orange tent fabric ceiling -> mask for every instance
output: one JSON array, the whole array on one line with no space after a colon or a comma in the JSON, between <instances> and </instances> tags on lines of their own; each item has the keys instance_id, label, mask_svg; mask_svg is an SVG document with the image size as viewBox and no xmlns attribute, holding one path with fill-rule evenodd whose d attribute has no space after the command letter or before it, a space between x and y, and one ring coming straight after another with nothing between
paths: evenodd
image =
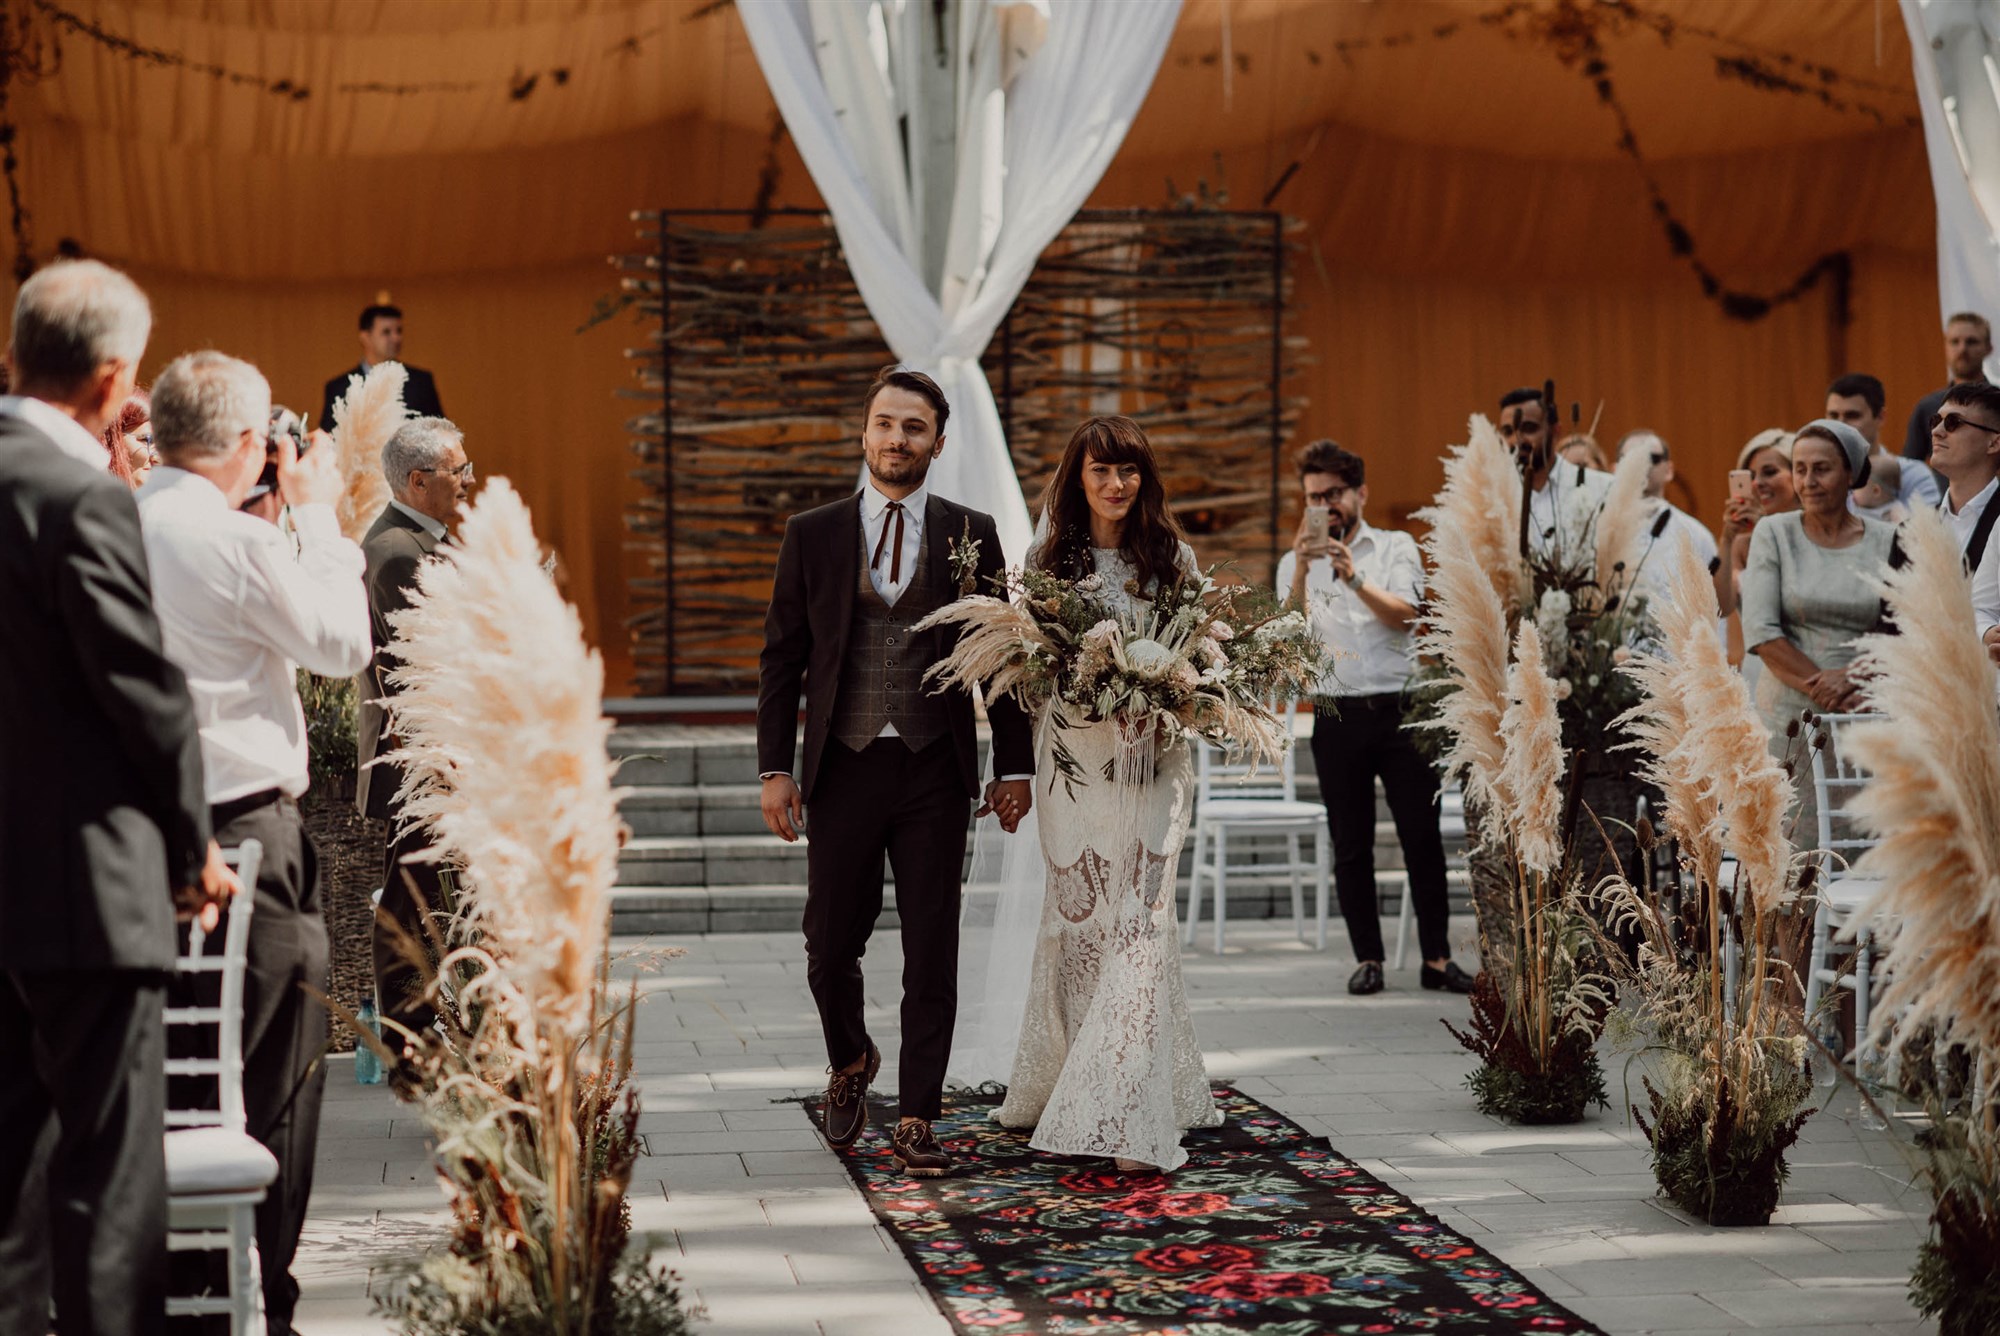
<instances>
[{"instance_id":1,"label":"orange tent fabric ceiling","mask_svg":"<svg viewBox=\"0 0 2000 1336\"><path fill-rule=\"evenodd\" d=\"M1302 220L1292 317L1313 356L1293 389L1308 399L1302 432L1336 437L1371 458L1373 511L1403 514L1437 485L1439 451L1505 388L1551 376L1587 416L1603 402L1602 438L1650 425L1673 441L1694 508L1715 521L1728 458L1755 429L1814 417L1832 374L1870 369L1889 384L1892 422L1941 377L1932 208L1905 34L1890 0L1575 0L1189 0L1157 82L1092 204L1157 204L1202 187L1254 209L1294 166L1270 205ZM63 237L134 272L154 296L157 324L147 372L189 347L218 346L259 362L284 402L316 408L320 382L354 360L353 314L384 290L407 309L410 360L431 369L483 472L513 477L568 568L572 590L621 690L631 574L621 514L634 492L624 426L633 326L617 320L575 332L616 282L603 257L632 246L631 209L749 206L768 162L779 206L820 203L790 143L772 136L774 106L731 7L686 0L19 0L9 7L43 40L39 77L16 76L10 99L38 259ZM1731 288L1770 293L1830 252L1849 256L1848 322L1837 323L1826 284L1754 323L1726 318L1675 254L1579 58L1587 29L1666 199L1712 270ZM122 57L57 22L62 12L134 41L263 81L239 82ZM1725 73L1730 59L1797 84L1780 92Z\"/></svg>"}]
</instances>

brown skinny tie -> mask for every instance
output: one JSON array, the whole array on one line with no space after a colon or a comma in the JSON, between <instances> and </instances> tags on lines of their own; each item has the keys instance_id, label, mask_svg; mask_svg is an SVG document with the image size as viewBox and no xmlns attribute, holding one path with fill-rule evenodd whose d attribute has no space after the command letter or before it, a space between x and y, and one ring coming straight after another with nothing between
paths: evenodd
<instances>
[{"instance_id":1,"label":"brown skinny tie","mask_svg":"<svg viewBox=\"0 0 2000 1336\"><path fill-rule=\"evenodd\" d=\"M889 516L894 515L894 544L889 582L892 587L900 582L900 554L904 539L904 507L898 502L892 501L887 503L881 534L871 560L871 569L878 568L885 548L890 543L890 531Z\"/></svg>"}]
</instances>

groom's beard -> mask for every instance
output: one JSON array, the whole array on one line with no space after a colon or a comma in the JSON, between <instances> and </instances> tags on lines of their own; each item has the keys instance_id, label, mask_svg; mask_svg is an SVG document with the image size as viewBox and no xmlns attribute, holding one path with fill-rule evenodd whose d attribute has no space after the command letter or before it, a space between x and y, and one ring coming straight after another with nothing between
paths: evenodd
<instances>
[{"instance_id":1,"label":"groom's beard","mask_svg":"<svg viewBox=\"0 0 2000 1336\"><path fill-rule=\"evenodd\" d=\"M878 457L865 460L869 474L878 482L897 487L921 485L926 478L931 459L928 454L906 454L899 457Z\"/></svg>"}]
</instances>

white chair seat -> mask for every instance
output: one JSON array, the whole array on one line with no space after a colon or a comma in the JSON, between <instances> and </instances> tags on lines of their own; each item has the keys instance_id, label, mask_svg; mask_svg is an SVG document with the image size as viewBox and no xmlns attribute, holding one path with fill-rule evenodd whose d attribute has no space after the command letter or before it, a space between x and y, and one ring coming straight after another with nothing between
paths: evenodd
<instances>
[{"instance_id":1,"label":"white chair seat","mask_svg":"<svg viewBox=\"0 0 2000 1336\"><path fill-rule=\"evenodd\" d=\"M249 1135L218 1127L179 1129L165 1135L167 1177L170 1197L239 1193L269 1188L278 1174L278 1164L270 1151Z\"/></svg>"},{"instance_id":2,"label":"white chair seat","mask_svg":"<svg viewBox=\"0 0 2000 1336\"><path fill-rule=\"evenodd\" d=\"M1857 911L1873 897L1882 885L1882 878L1865 876L1843 876L1828 880L1820 889L1820 896L1835 913L1843 916Z\"/></svg>"},{"instance_id":3,"label":"white chair seat","mask_svg":"<svg viewBox=\"0 0 2000 1336\"><path fill-rule=\"evenodd\" d=\"M1293 799L1225 798L1209 800L1199 805L1196 813L1197 819L1241 825L1262 822L1276 823L1301 822L1317 824L1325 821L1325 808L1321 804Z\"/></svg>"}]
</instances>

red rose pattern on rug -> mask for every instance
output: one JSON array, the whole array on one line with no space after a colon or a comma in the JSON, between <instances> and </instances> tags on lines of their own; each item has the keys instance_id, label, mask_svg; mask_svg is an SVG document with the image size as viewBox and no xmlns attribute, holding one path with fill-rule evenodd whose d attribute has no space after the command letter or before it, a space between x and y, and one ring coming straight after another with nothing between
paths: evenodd
<instances>
[{"instance_id":1,"label":"red rose pattern on rug","mask_svg":"<svg viewBox=\"0 0 2000 1336\"><path fill-rule=\"evenodd\" d=\"M951 1178L920 1180L904 1176L884 1130L895 1122L892 1104L873 1107L870 1132L842 1157L879 1218L888 1226L954 1329L969 1336L1128 1336L1319 1336L1337 1333L1597 1333L1498 1261L1281 1115L1229 1087L1215 1087L1224 1126L1187 1133L1188 1165L1170 1175L1118 1173L1106 1164L1043 1154L1028 1147L1028 1133L1002 1128L990 1118L998 1095L950 1091L934 1131L960 1167Z\"/></svg>"}]
</instances>

